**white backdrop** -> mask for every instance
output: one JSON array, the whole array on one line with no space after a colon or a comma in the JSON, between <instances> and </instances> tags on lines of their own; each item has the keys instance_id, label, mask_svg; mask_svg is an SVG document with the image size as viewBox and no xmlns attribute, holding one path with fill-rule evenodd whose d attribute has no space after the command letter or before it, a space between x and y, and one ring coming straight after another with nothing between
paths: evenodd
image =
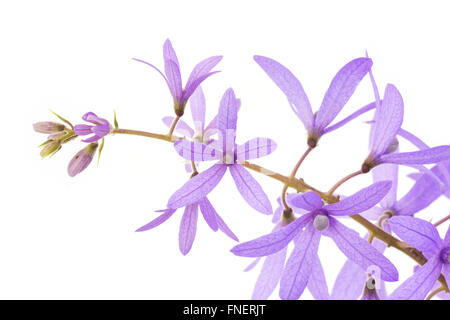
<instances>
[{"instance_id":1,"label":"white backdrop","mask_svg":"<svg viewBox=\"0 0 450 320\"><path fill-rule=\"evenodd\" d=\"M259 135L271 137L279 144L274 154L254 162L287 175L305 148L305 134L301 123L294 115L281 92L251 58L255 54L270 56L289 67L302 83L316 111L332 77L346 62L363 55L366 48L374 62L373 71L382 92L386 83L394 83L402 94L405 102L404 128L412 131L433 146L449 143L450 103L448 97L450 66L448 1L88 1L1 1L0 8L0 104L2 118L0 224L0 298L8 298L248 299L259 271L242 272L251 259L236 257L228 251L236 244L221 233L212 232L200 216L193 250L185 258L178 251L178 232L181 210L162 226L144 233L133 232L157 215L154 210L164 208L168 198L187 179L182 160L166 142L131 136L112 136L107 138L99 168L94 164L74 179L67 175L67 163L84 144L78 141L68 144L51 159L40 160L38 146L46 137L32 131L32 123L52 119L49 108L78 124L84 112L91 111L112 121L115 108L121 127L164 133L166 129L160 118L172 114L171 98L163 80L155 71L130 59L141 58L162 67L162 44L169 37L178 55L184 80L197 62L212 55L225 55L217 69L223 71L208 79L203 86L207 101L207 119L214 115L223 92L231 85L242 102L238 123L238 143ZM323 139L299 171L304 179L321 189L327 189L341 177L357 169L367 152L369 114ZM216 209L243 242L268 232L272 227L270 219L249 207L239 195L231 178L227 176L209 197ZM330 240L323 238L320 250L330 288L345 259ZM373 99L370 81L366 77L341 114L339 120ZM390 248L386 254L399 267L402 281L412 273L413 261ZM419 216L435 220L449 213L449 199L440 199ZM252 173L270 196L274 207L282 186L277 181ZM356 178L339 190L348 194L371 183L370 174ZM400 193L405 193L412 184L405 176L410 170L401 169ZM402 141L402 150L413 149Z\"/></svg>"}]
</instances>

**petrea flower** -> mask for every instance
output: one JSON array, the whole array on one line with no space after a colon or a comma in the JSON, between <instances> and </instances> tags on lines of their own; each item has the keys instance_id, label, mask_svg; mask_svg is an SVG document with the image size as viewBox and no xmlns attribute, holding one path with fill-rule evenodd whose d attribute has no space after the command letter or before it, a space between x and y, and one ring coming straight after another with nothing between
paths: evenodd
<instances>
[{"instance_id":1,"label":"petrea flower","mask_svg":"<svg viewBox=\"0 0 450 320\"><path fill-rule=\"evenodd\" d=\"M62 124L50 121L46 121L44 122L40 122L33 124L33 129L39 133L48 134L47 140L38 147L42 147L40 154L42 158L53 155L61 149L62 145L76 138L76 135L72 129L68 128ZM55 114L56 116L64 121L68 121L58 116L60 115ZM66 123L70 124L69 122Z\"/></svg>"},{"instance_id":2,"label":"petrea flower","mask_svg":"<svg viewBox=\"0 0 450 320\"><path fill-rule=\"evenodd\" d=\"M357 233L341 224L335 217L351 215L365 211L377 204L388 192L392 184L389 180L374 184L336 203L323 206L320 196L313 192L309 192L288 197L288 201L294 211L308 212L286 226L272 233L251 241L235 246L231 251L238 256L255 257L269 256L283 249L294 239L295 247L284 268L280 283L280 298L285 299L298 299L307 285L313 269L322 232L326 236L331 237L342 252L350 259L366 270L370 266L377 266L380 270L382 280L396 281L398 277L398 272L391 262L381 254L366 241L359 237Z\"/></svg>"},{"instance_id":3,"label":"petrea flower","mask_svg":"<svg viewBox=\"0 0 450 320\"><path fill-rule=\"evenodd\" d=\"M275 142L267 138L255 138L241 145L235 144L237 115L239 104L232 89L231 88L226 91L221 100L217 120L217 124L219 136L219 140L214 147L209 146L196 142L181 140L174 143L175 149L183 158L192 161L220 160L216 164L192 178L188 182L172 195L168 202L168 208L177 208L191 204L196 202L203 198L214 189L221 180L228 168L229 169L238 190L243 197L251 207L265 214L272 214L272 207L268 198L258 183L250 174L239 162L250 159L257 158L270 154L275 150L276 146Z\"/></svg>"},{"instance_id":4,"label":"petrea flower","mask_svg":"<svg viewBox=\"0 0 450 320\"><path fill-rule=\"evenodd\" d=\"M105 136L110 133L111 129L109 122L103 118L99 118L97 115L92 112L87 112L89 113L84 114L82 118L85 121L92 123L94 125L90 125L80 124L74 126L74 130L77 135L82 136L93 134L92 136L86 139L82 140L84 142L89 143L97 141Z\"/></svg>"},{"instance_id":5,"label":"petrea flower","mask_svg":"<svg viewBox=\"0 0 450 320\"><path fill-rule=\"evenodd\" d=\"M183 86L178 59L169 39L167 39L163 47L164 66L165 74L160 71L156 66L140 59L133 59L136 61L141 62L153 68L163 77L167 84L173 98L174 104L174 109L177 116L181 117L184 113L185 106L189 98L197 88L205 79L219 71L210 72L221 60L223 56L214 56L206 59L197 64L192 71L183 89Z\"/></svg>"},{"instance_id":6,"label":"petrea flower","mask_svg":"<svg viewBox=\"0 0 450 320\"><path fill-rule=\"evenodd\" d=\"M434 225L426 221L412 217L402 216L397 216L390 219L390 225L392 229L399 237L410 245L413 246L424 253L428 260L422 267L403 283L391 294L390 299L397 300L421 300L425 298L427 294L435 284L441 273L449 284L450 280L450 227L448 230L444 239L441 239L437 230Z\"/></svg>"},{"instance_id":7,"label":"petrea flower","mask_svg":"<svg viewBox=\"0 0 450 320\"><path fill-rule=\"evenodd\" d=\"M183 214L179 231L179 247L182 254L184 255L188 254L192 247L196 234L198 215L198 210L199 208L207 224L213 231L217 231L219 229L232 239L239 242L238 238L236 236L229 228L218 214L208 199L205 197L200 201L186 206ZM146 231L154 228L166 221L175 213L177 209L166 209L157 211L158 212L163 212L163 214L153 220L135 231L139 232Z\"/></svg>"},{"instance_id":8,"label":"petrea flower","mask_svg":"<svg viewBox=\"0 0 450 320\"><path fill-rule=\"evenodd\" d=\"M190 108L194 125L194 129L182 120L179 120L175 128L175 132L190 138L196 142L208 145L213 141L211 137L217 133L217 116L213 118L209 124L205 128L205 119L206 107L205 98L200 85L190 98ZM164 117L163 121L169 128L174 121L174 117ZM186 171L191 172L191 165L190 161L187 161L186 166Z\"/></svg>"},{"instance_id":9,"label":"petrea flower","mask_svg":"<svg viewBox=\"0 0 450 320\"><path fill-rule=\"evenodd\" d=\"M96 151L98 147L98 143L97 142L93 142L78 152L71 160L68 166L68 172L69 176L73 177L81 172L87 168L88 166L92 161Z\"/></svg>"},{"instance_id":10,"label":"petrea flower","mask_svg":"<svg viewBox=\"0 0 450 320\"><path fill-rule=\"evenodd\" d=\"M327 132L327 128L346 104L356 89L359 83L364 77L370 69L372 65L372 60L368 58L358 58L351 61L338 71L331 83L324 97L321 105L317 113L313 114L310 103L299 80L285 67L276 61L267 57L259 56L254 56L254 59L267 74L284 93L289 101L291 107L302 122L308 132L308 146L314 148L321 136ZM373 105L365 108L373 108Z\"/></svg>"}]
</instances>

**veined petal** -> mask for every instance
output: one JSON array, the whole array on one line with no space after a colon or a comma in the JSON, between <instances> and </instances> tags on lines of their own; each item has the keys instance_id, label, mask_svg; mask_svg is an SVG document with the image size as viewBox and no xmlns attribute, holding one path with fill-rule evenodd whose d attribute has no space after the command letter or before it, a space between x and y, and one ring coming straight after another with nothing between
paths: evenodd
<instances>
[{"instance_id":1,"label":"veined petal","mask_svg":"<svg viewBox=\"0 0 450 320\"><path fill-rule=\"evenodd\" d=\"M203 79L206 75L210 74L210 71L221 61L222 57L223 56L212 56L202 61L196 65L190 75L186 84L186 92L191 87L197 83L199 79ZM198 85L195 86L198 87Z\"/></svg>"},{"instance_id":2,"label":"veined petal","mask_svg":"<svg viewBox=\"0 0 450 320\"><path fill-rule=\"evenodd\" d=\"M109 122L106 120L97 116L96 114L92 112L88 112L82 116L82 119L88 122L98 125L98 124L103 125L109 125Z\"/></svg>"},{"instance_id":3,"label":"veined petal","mask_svg":"<svg viewBox=\"0 0 450 320\"><path fill-rule=\"evenodd\" d=\"M401 95L395 86L391 84L387 84L385 91L385 94L382 103L376 110L374 118L374 123L371 129L370 149L371 155L374 158L385 153L394 139L403 121L403 100Z\"/></svg>"},{"instance_id":4,"label":"veined petal","mask_svg":"<svg viewBox=\"0 0 450 320\"><path fill-rule=\"evenodd\" d=\"M333 79L325 95L321 105L316 115L314 126L317 131L321 133L335 118L342 109L353 94L360 82L371 68L372 64L372 60L368 58L358 58L349 62L341 69L338 72Z\"/></svg>"},{"instance_id":5,"label":"veined petal","mask_svg":"<svg viewBox=\"0 0 450 320\"><path fill-rule=\"evenodd\" d=\"M179 247L182 254L185 255L191 250L193 242L194 242L196 233L197 226L198 212L198 205L196 202L195 204L187 205L186 207L181 221L179 233Z\"/></svg>"},{"instance_id":6,"label":"veined petal","mask_svg":"<svg viewBox=\"0 0 450 320\"><path fill-rule=\"evenodd\" d=\"M408 152L389 154L382 155L379 159L381 163L385 163L406 164L404 165L413 164L429 164L436 163L450 159L450 146L448 145L441 146L430 148L426 150L417 151L413 152Z\"/></svg>"},{"instance_id":7,"label":"veined petal","mask_svg":"<svg viewBox=\"0 0 450 320\"><path fill-rule=\"evenodd\" d=\"M199 204L200 210L205 220L209 226L213 231L217 231L218 229L218 224L216 218L218 215L216 211L208 199L205 196L205 198L201 200L198 204Z\"/></svg>"},{"instance_id":8,"label":"veined petal","mask_svg":"<svg viewBox=\"0 0 450 320\"><path fill-rule=\"evenodd\" d=\"M307 214L298 218L287 226L283 227L276 231L253 240L238 245L231 249L231 252L238 256L253 257L258 257L267 256L279 251L288 245L291 240L296 236L307 223L311 221L311 214Z\"/></svg>"},{"instance_id":9,"label":"veined petal","mask_svg":"<svg viewBox=\"0 0 450 320\"><path fill-rule=\"evenodd\" d=\"M233 89L229 88L224 94L221 100L219 108L217 122L219 133L219 141L221 144L223 151L228 151L232 146L234 149L235 141L236 130L237 116L237 104L235 95Z\"/></svg>"},{"instance_id":10,"label":"veined petal","mask_svg":"<svg viewBox=\"0 0 450 320\"><path fill-rule=\"evenodd\" d=\"M94 127L90 125L80 124L74 126L74 132L79 136L89 135L89 134L93 133L92 128Z\"/></svg>"},{"instance_id":11,"label":"veined petal","mask_svg":"<svg viewBox=\"0 0 450 320\"><path fill-rule=\"evenodd\" d=\"M179 68L179 62L174 49L169 39L167 39L164 44L163 47L163 55L164 61L172 60Z\"/></svg>"},{"instance_id":12,"label":"veined petal","mask_svg":"<svg viewBox=\"0 0 450 320\"><path fill-rule=\"evenodd\" d=\"M392 186L389 191L384 198L380 201L380 205L382 208L389 209L393 207L397 200L398 176L398 165L394 164L385 164L374 167L372 171L374 182L383 181L392 181Z\"/></svg>"},{"instance_id":13,"label":"veined petal","mask_svg":"<svg viewBox=\"0 0 450 320\"><path fill-rule=\"evenodd\" d=\"M86 139L82 140L82 142L89 143L91 143L97 141L103 137L96 135L94 135Z\"/></svg>"},{"instance_id":14,"label":"veined petal","mask_svg":"<svg viewBox=\"0 0 450 320\"><path fill-rule=\"evenodd\" d=\"M238 238L231 230L223 220L216 212L216 216L215 216L218 227L223 233L232 239L238 242L239 242L239 240Z\"/></svg>"},{"instance_id":15,"label":"veined petal","mask_svg":"<svg viewBox=\"0 0 450 320\"><path fill-rule=\"evenodd\" d=\"M268 138L254 138L237 147L237 160L242 161L258 158L271 154L275 150L277 146L275 142Z\"/></svg>"},{"instance_id":16,"label":"veined petal","mask_svg":"<svg viewBox=\"0 0 450 320\"><path fill-rule=\"evenodd\" d=\"M197 132L203 132L205 123L206 104L204 94L202 88L199 86L194 92L191 97L190 100L190 107L192 116L194 123L195 128Z\"/></svg>"},{"instance_id":17,"label":"veined petal","mask_svg":"<svg viewBox=\"0 0 450 320\"><path fill-rule=\"evenodd\" d=\"M219 71L213 71L215 72L210 72L206 74L204 74L195 79L192 83L185 87L185 90L183 96L183 100L186 101L187 101L202 82L212 75L221 72Z\"/></svg>"},{"instance_id":18,"label":"veined petal","mask_svg":"<svg viewBox=\"0 0 450 320\"><path fill-rule=\"evenodd\" d=\"M167 209L162 212L165 212L147 224L143 226L136 230L136 232L140 232L149 230L154 228L158 226L169 219L173 214L174 212L175 214L176 209Z\"/></svg>"},{"instance_id":19,"label":"veined petal","mask_svg":"<svg viewBox=\"0 0 450 320\"><path fill-rule=\"evenodd\" d=\"M310 103L299 80L284 66L274 60L267 57L255 55L254 59L266 73L285 94L289 102L292 109L303 123L308 132L312 130L314 122L314 118Z\"/></svg>"},{"instance_id":20,"label":"veined petal","mask_svg":"<svg viewBox=\"0 0 450 320\"><path fill-rule=\"evenodd\" d=\"M303 194L296 194L288 195L287 199L289 204L294 208L292 209L303 209L309 211L313 211L317 209L322 209L323 205L321 197L314 192L310 191Z\"/></svg>"},{"instance_id":21,"label":"veined petal","mask_svg":"<svg viewBox=\"0 0 450 320\"><path fill-rule=\"evenodd\" d=\"M165 71L167 78L167 79L171 93L175 101L179 102L180 101L183 94L182 83L180 71L178 66L174 61L170 60L166 60L165 63Z\"/></svg>"},{"instance_id":22,"label":"veined petal","mask_svg":"<svg viewBox=\"0 0 450 320\"><path fill-rule=\"evenodd\" d=\"M393 292L389 298L393 300L423 300L431 289L439 277L442 268L442 264L440 261L438 256L435 256L432 258L409 278L404 282Z\"/></svg>"},{"instance_id":23,"label":"veined petal","mask_svg":"<svg viewBox=\"0 0 450 320\"><path fill-rule=\"evenodd\" d=\"M140 59L134 58L132 59L138 62L143 63L149 66L157 71L164 79L166 83L169 88L171 91L169 83L166 77L157 67L150 63Z\"/></svg>"},{"instance_id":24,"label":"veined petal","mask_svg":"<svg viewBox=\"0 0 450 320\"><path fill-rule=\"evenodd\" d=\"M252 207L256 210L264 214L273 214L272 207L270 201L265 193L259 184L243 166L239 164L235 164L230 166L229 165L230 172L235 182L237 188L240 193L246 202Z\"/></svg>"},{"instance_id":25,"label":"veined petal","mask_svg":"<svg viewBox=\"0 0 450 320\"><path fill-rule=\"evenodd\" d=\"M398 272L394 265L385 257L366 241L359 236L357 232L348 228L332 217L329 217L330 223L329 228L326 230L325 235L331 237L339 248L347 257L364 270L368 270L369 267L377 266L380 270L380 276L382 280L389 281L398 281Z\"/></svg>"},{"instance_id":26,"label":"veined petal","mask_svg":"<svg viewBox=\"0 0 450 320\"><path fill-rule=\"evenodd\" d=\"M335 281L331 296L331 300L357 300L361 295L363 291L367 278L366 271L352 261L351 260L347 260L340 271Z\"/></svg>"},{"instance_id":27,"label":"veined petal","mask_svg":"<svg viewBox=\"0 0 450 320\"><path fill-rule=\"evenodd\" d=\"M375 206L365 211L360 213L360 215L369 220L378 220L383 212L384 210L378 206Z\"/></svg>"},{"instance_id":28,"label":"veined petal","mask_svg":"<svg viewBox=\"0 0 450 320\"><path fill-rule=\"evenodd\" d=\"M393 208L398 215L412 215L427 207L438 198L441 194L441 188L440 183L436 181L436 179L424 173L414 184L410 191L397 202Z\"/></svg>"},{"instance_id":29,"label":"veined petal","mask_svg":"<svg viewBox=\"0 0 450 320\"><path fill-rule=\"evenodd\" d=\"M429 222L416 218L408 216L395 216L389 219L389 224L393 232L394 232L404 241L410 245L425 253L434 253L442 246L442 241L435 226Z\"/></svg>"},{"instance_id":30,"label":"veined petal","mask_svg":"<svg viewBox=\"0 0 450 320\"><path fill-rule=\"evenodd\" d=\"M305 229L296 240L295 247L286 263L280 282L280 298L284 300L295 300L299 298L307 285L317 253L320 241L321 233L315 229L312 223L309 223Z\"/></svg>"},{"instance_id":31,"label":"veined petal","mask_svg":"<svg viewBox=\"0 0 450 320\"><path fill-rule=\"evenodd\" d=\"M221 152L215 149L203 144L196 142L184 140L179 140L174 143L174 147L178 154L185 159L192 161L203 161L216 160L221 158Z\"/></svg>"},{"instance_id":32,"label":"veined petal","mask_svg":"<svg viewBox=\"0 0 450 320\"><path fill-rule=\"evenodd\" d=\"M227 167L221 164L215 164L210 168L200 173L188 181L178 190L171 196L168 202L167 207L173 209L182 207L199 201L215 188L215 186L219 183L226 171Z\"/></svg>"},{"instance_id":33,"label":"veined petal","mask_svg":"<svg viewBox=\"0 0 450 320\"><path fill-rule=\"evenodd\" d=\"M280 280L283 270L286 258L287 250L287 246L285 248L273 254L266 257L262 268L259 276L255 284L252 296L252 300L265 300L269 298L269 297L275 289L277 285Z\"/></svg>"},{"instance_id":34,"label":"veined petal","mask_svg":"<svg viewBox=\"0 0 450 320\"><path fill-rule=\"evenodd\" d=\"M185 122L183 120L179 119L175 128L175 132L176 132L184 136L186 136L192 138L194 134L194 130ZM175 118L171 117L167 116L169 117L164 117L162 120L165 125L169 127L171 127L172 124Z\"/></svg>"},{"instance_id":35,"label":"veined petal","mask_svg":"<svg viewBox=\"0 0 450 320\"><path fill-rule=\"evenodd\" d=\"M204 132L211 131L213 132L217 130L217 116L218 118L217 114L210 122L206 127Z\"/></svg>"},{"instance_id":36,"label":"veined petal","mask_svg":"<svg viewBox=\"0 0 450 320\"><path fill-rule=\"evenodd\" d=\"M336 216L351 215L355 214L360 213L373 207L384 198L389 191L392 185L392 181L381 181L374 184L359 191L351 196L344 199L339 202L327 205L323 208L329 213Z\"/></svg>"},{"instance_id":37,"label":"veined petal","mask_svg":"<svg viewBox=\"0 0 450 320\"><path fill-rule=\"evenodd\" d=\"M325 276L323 268L319 258L317 254L313 262L313 265L310 277L308 282L307 287L313 297L317 300L329 300L330 298L328 287Z\"/></svg>"}]
</instances>

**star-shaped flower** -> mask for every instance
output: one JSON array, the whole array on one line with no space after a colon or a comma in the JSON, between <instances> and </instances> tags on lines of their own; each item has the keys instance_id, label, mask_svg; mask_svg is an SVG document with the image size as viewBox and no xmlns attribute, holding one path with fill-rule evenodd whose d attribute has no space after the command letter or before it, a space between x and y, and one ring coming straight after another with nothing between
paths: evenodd
<instances>
[{"instance_id":1,"label":"star-shaped flower","mask_svg":"<svg viewBox=\"0 0 450 320\"><path fill-rule=\"evenodd\" d=\"M155 69L163 77L167 84L173 98L174 104L174 109L177 116L181 117L184 113L184 111L187 101L197 88L205 79L219 71L210 72L221 60L223 56L214 56L206 59L197 64L192 71L184 87L182 81L179 63L175 52L169 39L167 39L163 47L164 66L165 74L152 64L139 59L133 59L136 61L141 62Z\"/></svg>"},{"instance_id":2,"label":"star-shaped flower","mask_svg":"<svg viewBox=\"0 0 450 320\"><path fill-rule=\"evenodd\" d=\"M239 107L239 102L231 88L226 91L221 100L217 120L219 139L212 147L197 142L184 140L177 141L174 145L177 152L184 158L191 161L199 161L218 160L219 162L192 178L188 182L172 195L168 202L167 208L178 208L196 202L204 197L214 189L221 180L228 168L240 193L250 206L259 211L265 214L272 214L272 207L268 198L258 183L250 174L238 161L242 161L261 157L272 153L277 146L273 140L266 138L256 138L248 141L240 146L235 144L236 132L237 114Z\"/></svg>"},{"instance_id":3,"label":"star-shaped flower","mask_svg":"<svg viewBox=\"0 0 450 320\"><path fill-rule=\"evenodd\" d=\"M107 135L111 130L110 124L106 119L100 118L92 112L87 112L89 113L84 114L82 119L95 125L90 125L80 124L74 126L74 131L77 135L82 136L86 135L93 134L91 137L81 141L88 143L97 141Z\"/></svg>"}]
</instances>

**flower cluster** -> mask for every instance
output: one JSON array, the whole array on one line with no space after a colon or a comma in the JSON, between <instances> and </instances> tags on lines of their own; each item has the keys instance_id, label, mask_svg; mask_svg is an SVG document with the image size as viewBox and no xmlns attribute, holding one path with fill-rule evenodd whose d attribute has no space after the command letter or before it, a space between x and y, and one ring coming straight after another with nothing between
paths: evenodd
<instances>
[{"instance_id":1,"label":"flower cluster","mask_svg":"<svg viewBox=\"0 0 450 320\"><path fill-rule=\"evenodd\" d=\"M168 39L163 46L164 73L152 64L139 59L134 59L155 69L165 80L172 96L175 116L163 117L163 122L169 129L167 135L120 128L114 115L114 126L90 111L81 117L90 124L74 125L57 115L65 124L53 122L39 122L34 125L35 131L50 135L43 145L41 157L54 154L66 143L79 136L90 136L81 141L88 144L69 162L68 173L73 177L86 169L99 148L99 158L107 135L119 134L140 135L173 143L175 153L185 160L186 170L189 174L187 181L170 195L159 216L138 229L139 232L150 230L164 223L180 209L184 208L179 231L179 249L184 256L192 249L196 234L199 209L208 226L215 232L219 230L235 241L240 241L220 216L208 198L227 172L231 174L238 192L251 208L266 215L272 215L272 221L275 225L271 233L235 246L230 251L237 256L257 258L246 270L253 269L262 258L264 263L254 288L252 299L267 299L279 285L280 299L299 299L307 288L315 299L430 299L436 295L444 299L449 299L450 267L450 228L442 240L437 229L450 218L446 217L434 224L413 216L442 196L450 198L450 145L431 147L403 127L404 102L399 90L392 84L386 85L382 99L372 72L373 61L368 56L356 58L343 66L333 78L318 109L315 113L300 82L288 68L268 57L255 56L254 60L285 95L290 106L306 130L305 150L290 176L284 176L248 161L269 155L276 150L277 144L268 137L253 138L243 143L237 143L237 125L241 102L232 88L227 89L220 100L217 112L210 122L206 122L206 100L200 83L219 71L210 71L222 60L221 55L207 58L195 66L184 86L182 81L179 61L171 43ZM322 136L340 128L371 109L374 113L368 134L369 153L356 171L342 178L326 193L296 178L298 170L309 154L318 147ZM347 258L330 292L318 251L322 235L331 238L339 250ZM390 294L386 292L385 281L397 282L400 276L394 264L383 255L389 245L406 253L418 263L412 276L402 283ZM366 76L370 78L373 89L374 100L339 122L333 122ZM282 182L281 196L277 199L278 205L274 212L270 198L248 170L261 173ZM337 194L335 190L353 177L371 172L374 182L350 195ZM415 181L413 186L402 198L398 197L399 165L407 166L416 170L408 176ZM351 217L367 229L367 234L361 236L354 230L345 225L346 217ZM416 151L400 152L401 138L416 146ZM182 120L189 101L193 126ZM209 161L214 163L200 172ZM296 192L287 193L289 186Z\"/></svg>"}]
</instances>

